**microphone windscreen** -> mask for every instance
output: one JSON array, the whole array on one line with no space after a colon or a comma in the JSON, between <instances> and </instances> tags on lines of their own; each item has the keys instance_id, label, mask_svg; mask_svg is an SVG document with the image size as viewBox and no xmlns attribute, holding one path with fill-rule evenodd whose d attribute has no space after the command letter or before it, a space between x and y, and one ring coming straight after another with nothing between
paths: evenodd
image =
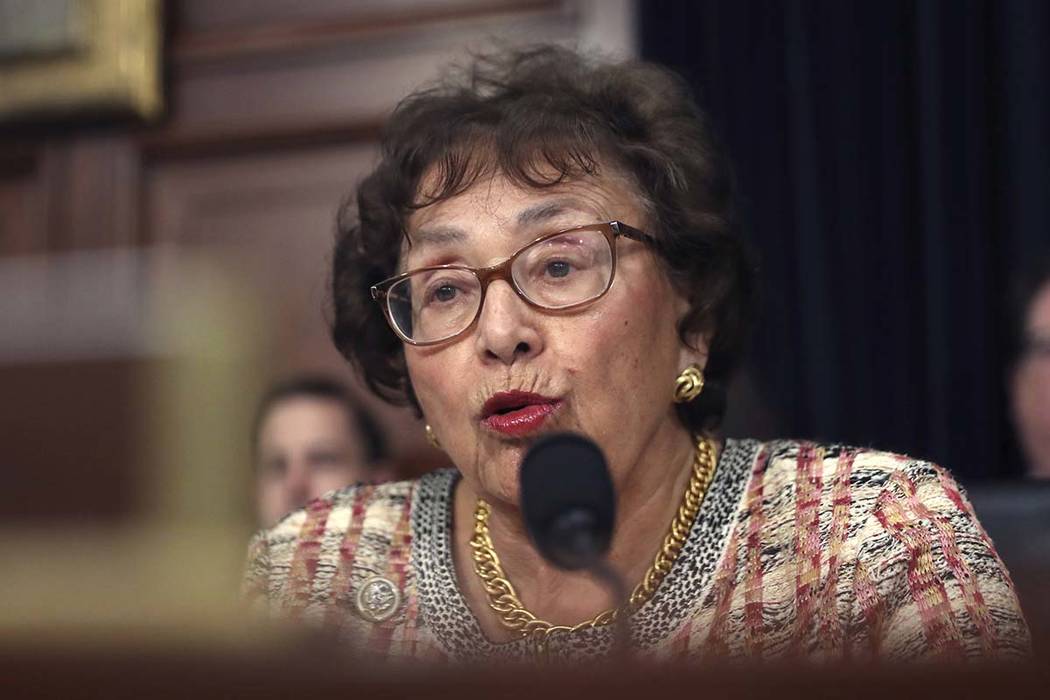
<instances>
[{"instance_id":1,"label":"microphone windscreen","mask_svg":"<svg viewBox=\"0 0 1050 700\"><path fill-rule=\"evenodd\" d=\"M522 510L527 530L541 553L549 559L561 543L552 540L563 535L556 525L572 514L585 514L591 537L607 546L610 541L615 520L615 492L605 459L599 447L589 439L576 433L555 433L540 438L528 450L522 462L520 473Z\"/></svg>"}]
</instances>

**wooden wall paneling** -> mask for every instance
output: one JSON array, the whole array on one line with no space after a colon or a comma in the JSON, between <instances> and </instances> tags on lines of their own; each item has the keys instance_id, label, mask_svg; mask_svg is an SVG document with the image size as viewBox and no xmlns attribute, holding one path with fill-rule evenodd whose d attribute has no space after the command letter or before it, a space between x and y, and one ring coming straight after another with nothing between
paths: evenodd
<instances>
[{"instance_id":1,"label":"wooden wall paneling","mask_svg":"<svg viewBox=\"0 0 1050 700\"><path fill-rule=\"evenodd\" d=\"M123 134L78 138L69 143L65 179L66 189L63 198L65 202L64 223L57 235L61 238L51 243L54 249L79 249L136 245L139 238L139 190L140 186L139 155L136 145L131 136Z\"/></svg>"},{"instance_id":2,"label":"wooden wall paneling","mask_svg":"<svg viewBox=\"0 0 1050 700\"><path fill-rule=\"evenodd\" d=\"M0 255L135 244L150 237L142 212L141 158L192 158L254 153L276 149L331 146L374 139L386 115L407 92L436 78L440 68L465 56L465 49L537 41L592 42L612 52L626 48L622 28L630 25L631 0L365 0L349 3L339 0L293 3L278 0L237 0L221 3L204 0L184 0L170 4L168 57L172 109L159 127L119 127L108 134L67 128L53 133L42 127L43 139L19 168L10 168L9 153L0 154Z\"/></svg>"},{"instance_id":3,"label":"wooden wall paneling","mask_svg":"<svg viewBox=\"0 0 1050 700\"><path fill-rule=\"evenodd\" d=\"M19 255L38 252L45 237L47 223L43 217L45 195L41 186L38 169L38 154L31 152L5 154L0 161L0 256Z\"/></svg>"},{"instance_id":4,"label":"wooden wall paneling","mask_svg":"<svg viewBox=\"0 0 1050 700\"><path fill-rule=\"evenodd\" d=\"M293 44L255 53L229 53L201 59L189 38L173 47L173 101L180 117L158 136L185 139L187 134L219 131L283 129L295 124L308 128L328 128L334 124L378 124L406 93L439 77L439 69L464 57L466 48L481 49L494 43L573 40L575 27L560 6L543 11L460 20L342 36L323 48Z\"/></svg>"},{"instance_id":5,"label":"wooden wall paneling","mask_svg":"<svg viewBox=\"0 0 1050 700\"><path fill-rule=\"evenodd\" d=\"M42 250L49 252L59 252L67 248L62 244L68 237L66 232L72 226L70 203L68 197L70 176L70 157L68 141L55 139L44 142L40 150L39 167L39 183L43 195L42 202L46 226L39 244Z\"/></svg>"},{"instance_id":6,"label":"wooden wall paneling","mask_svg":"<svg viewBox=\"0 0 1050 700\"><path fill-rule=\"evenodd\" d=\"M549 9L570 4L563 0L353 0L312 0L308 3L292 3L285 0L230 0L220 3L209 0L182 0L175 5L174 19L181 31L190 34L229 32L257 32L261 29L271 33L277 27L349 25L373 27L408 21L428 23L445 19L460 19L481 15L523 11L536 8Z\"/></svg>"},{"instance_id":7,"label":"wooden wall paneling","mask_svg":"<svg viewBox=\"0 0 1050 700\"><path fill-rule=\"evenodd\" d=\"M342 362L330 347L321 314L326 291L327 269L338 207L373 160L375 146L363 144L235 157L153 163L147 178L147 217L153 241L161 244L213 248L220 254L234 253L238 264L246 265L270 299L265 302L278 332L278 365L287 369L298 364L340 366Z\"/></svg>"},{"instance_id":8,"label":"wooden wall paneling","mask_svg":"<svg viewBox=\"0 0 1050 700\"><path fill-rule=\"evenodd\" d=\"M11 146L0 158L0 256L6 256L45 253L55 249L55 241L60 238L67 219L68 149L65 144L54 142L36 142L21 148Z\"/></svg>"}]
</instances>

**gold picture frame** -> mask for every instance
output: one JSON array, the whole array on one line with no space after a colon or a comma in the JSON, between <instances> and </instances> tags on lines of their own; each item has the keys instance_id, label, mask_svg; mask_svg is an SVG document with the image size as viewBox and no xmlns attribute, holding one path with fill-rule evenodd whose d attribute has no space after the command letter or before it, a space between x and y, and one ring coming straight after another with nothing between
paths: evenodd
<instances>
[{"instance_id":1,"label":"gold picture frame","mask_svg":"<svg viewBox=\"0 0 1050 700\"><path fill-rule=\"evenodd\" d=\"M161 5L159 0L34 0L34 4L12 0L0 0L8 28L0 38L0 122L24 121L30 117L52 117L75 113L92 112L131 114L145 120L156 118L163 109L161 62Z\"/></svg>"}]
</instances>

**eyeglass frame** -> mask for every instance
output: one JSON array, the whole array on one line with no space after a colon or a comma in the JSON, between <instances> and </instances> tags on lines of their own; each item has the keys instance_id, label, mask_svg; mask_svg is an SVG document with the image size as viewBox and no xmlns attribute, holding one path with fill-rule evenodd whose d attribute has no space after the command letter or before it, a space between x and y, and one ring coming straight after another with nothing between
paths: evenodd
<instances>
[{"instance_id":1,"label":"eyeglass frame","mask_svg":"<svg viewBox=\"0 0 1050 700\"><path fill-rule=\"evenodd\" d=\"M572 310L594 302L603 297L611 288L616 275L617 261L616 239L622 237L652 245L656 244L656 239L636 228L616 220L606 222L583 225L542 235L524 245L505 260L492 266L479 268L455 264L428 266L411 270L386 279L370 287L371 298L379 303L389 326L401 340L416 347L425 347L447 342L464 334L474 327L480 317L490 282L497 280L506 281L520 299L533 308L560 312ZM611 252L611 270L609 279L604 289L597 295L577 303L561 307L547 307L532 300L519 288L511 272L514 261L525 251L542 241L562 235L584 230L599 230L605 237ZM414 341L404 334L393 319L387 298L389 289L400 281L418 273L439 270L453 270L471 272L477 279L482 290L474 317L462 330L441 339L429 341Z\"/></svg>"}]
</instances>

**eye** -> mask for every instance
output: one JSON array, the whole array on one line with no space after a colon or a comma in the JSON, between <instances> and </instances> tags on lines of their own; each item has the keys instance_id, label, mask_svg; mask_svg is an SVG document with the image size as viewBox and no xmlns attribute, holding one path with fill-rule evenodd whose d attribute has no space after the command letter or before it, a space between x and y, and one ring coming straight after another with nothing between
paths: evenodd
<instances>
[{"instance_id":1,"label":"eye","mask_svg":"<svg viewBox=\"0 0 1050 700\"><path fill-rule=\"evenodd\" d=\"M456 295L458 291L455 287L449 284L443 284L435 289L432 293L432 298L438 301L443 302L451 301Z\"/></svg>"},{"instance_id":2,"label":"eye","mask_svg":"<svg viewBox=\"0 0 1050 700\"><path fill-rule=\"evenodd\" d=\"M417 285L416 292L412 297L414 312L419 313L425 311L429 313L460 311L476 301L479 289L476 277L468 271L455 269L444 269L446 270L423 271L413 283Z\"/></svg>"},{"instance_id":3,"label":"eye","mask_svg":"<svg viewBox=\"0 0 1050 700\"><path fill-rule=\"evenodd\" d=\"M316 452L309 455L309 459L312 469L319 471L330 471L343 467L343 461L340 455L334 452Z\"/></svg>"},{"instance_id":4,"label":"eye","mask_svg":"<svg viewBox=\"0 0 1050 700\"><path fill-rule=\"evenodd\" d=\"M453 281L449 280L438 280L427 287L423 300L424 307L434 304L448 304L457 301L459 297L464 293L461 287Z\"/></svg>"},{"instance_id":5,"label":"eye","mask_svg":"<svg viewBox=\"0 0 1050 700\"><path fill-rule=\"evenodd\" d=\"M552 250L545 251L532 262L529 277L538 283L567 283L572 281L568 278L576 279L579 274L589 270L593 266L586 251L564 247L556 251Z\"/></svg>"},{"instance_id":6,"label":"eye","mask_svg":"<svg viewBox=\"0 0 1050 700\"><path fill-rule=\"evenodd\" d=\"M546 267L546 272L550 277L559 278L563 278L569 275L572 270L572 264L563 260L552 260L547 262Z\"/></svg>"},{"instance_id":7,"label":"eye","mask_svg":"<svg viewBox=\"0 0 1050 700\"><path fill-rule=\"evenodd\" d=\"M286 460L282 457L266 457L261 464L261 470L264 475L276 478L282 477L286 469Z\"/></svg>"}]
</instances>

